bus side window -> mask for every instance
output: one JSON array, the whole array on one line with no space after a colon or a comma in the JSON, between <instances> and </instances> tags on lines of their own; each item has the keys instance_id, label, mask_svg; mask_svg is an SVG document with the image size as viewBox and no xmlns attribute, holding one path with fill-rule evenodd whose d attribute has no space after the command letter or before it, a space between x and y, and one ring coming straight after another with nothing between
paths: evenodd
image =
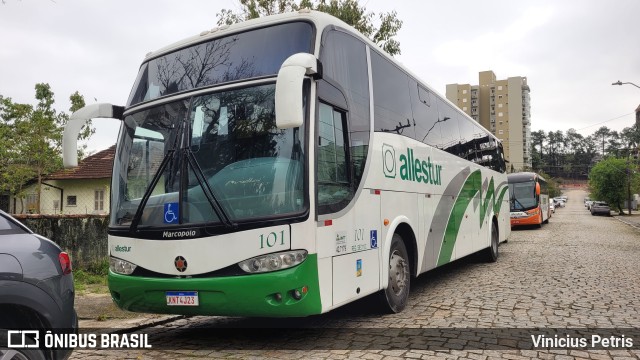
<instances>
[{"instance_id":1,"label":"bus side window","mask_svg":"<svg viewBox=\"0 0 640 360\"><path fill-rule=\"evenodd\" d=\"M435 147L440 144L442 136L440 132L442 128L438 122L438 115L435 95L415 82L414 80L410 80L410 87L412 88L411 101L415 126L416 140Z\"/></svg>"},{"instance_id":2,"label":"bus side window","mask_svg":"<svg viewBox=\"0 0 640 360\"><path fill-rule=\"evenodd\" d=\"M454 155L458 156L459 154L458 146L460 141L460 134L458 126L458 114L456 110L442 99L437 99L438 111L438 121L441 127L441 137L442 135L441 143L437 147Z\"/></svg>"},{"instance_id":3,"label":"bus side window","mask_svg":"<svg viewBox=\"0 0 640 360\"><path fill-rule=\"evenodd\" d=\"M349 146L350 160L353 173L354 188L358 187L364 172L369 143L370 129L369 83L367 62L366 47L365 43L350 34L345 30L331 26L323 32L320 59L323 65L324 79L330 79L333 86L339 88L341 93L338 97L345 97L348 101L348 106L329 98L323 98L329 103L348 110L348 126L344 129L349 131ZM318 92L327 95L319 88ZM321 82L320 87L326 86Z\"/></svg>"},{"instance_id":4,"label":"bus side window","mask_svg":"<svg viewBox=\"0 0 640 360\"><path fill-rule=\"evenodd\" d=\"M319 124L317 166L317 189L319 214L328 213L337 211L344 207L353 196L348 163L348 154L346 126L346 113L323 103L319 103Z\"/></svg>"},{"instance_id":5,"label":"bus side window","mask_svg":"<svg viewBox=\"0 0 640 360\"><path fill-rule=\"evenodd\" d=\"M391 133L415 138L414 123L411 104L411 91L409 83L409 77L400 69L394 64L384 58L375 51L371 50L371 57L372 81L374 100L374 131Z\"/></svg>"}]
</instances>

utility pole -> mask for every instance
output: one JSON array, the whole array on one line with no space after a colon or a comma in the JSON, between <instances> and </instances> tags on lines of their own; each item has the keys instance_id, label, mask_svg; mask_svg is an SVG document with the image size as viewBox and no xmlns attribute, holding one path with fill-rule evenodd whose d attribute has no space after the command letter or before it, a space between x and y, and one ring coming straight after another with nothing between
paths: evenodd
<instances>
[{"instance_id":1,"label":"utility pole","mask_svg":"<svg viewBox=\"0 0 640 360\"><path fill-rule=\"evenodd\" d=\"M628 214L631 215L632 211L632 206L631 201L632 203L631 188L631 165L630 161L631 147L632 144L630 142L628 152L627 166L628 184Z\"/></svg>"}]
</instances>

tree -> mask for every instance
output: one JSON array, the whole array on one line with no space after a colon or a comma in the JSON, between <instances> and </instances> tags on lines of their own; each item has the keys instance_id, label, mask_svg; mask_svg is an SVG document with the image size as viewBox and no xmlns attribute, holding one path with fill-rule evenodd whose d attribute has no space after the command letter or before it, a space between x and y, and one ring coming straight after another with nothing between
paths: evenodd
<instances>
[{"instance_id":1,"label":"tree","mask_svg":"<svg viewBox=\"0 0 640 360\"><path fill-rule=\"evenodd\" d=\"M610 157L601 161L592 168L589 174L589 185L591 192L591 198L608 202L612 207L615 206L621 215L623 214L622 205L627 196L628 175L629 167L626 159L622 159Z\"/></svg>"},{"instance_id":2,"label":"tree","mask_svg":"<svg viewBox=\"0 0 640 360\"><path fill-rule=\"evenodd\" d=\"M593 133L595 140L599 142L601 139L602 149L602 155L604 158L605 154L605 147L606 139L610 137L611 131L608 127L604 126L601 126L597 131Z\"/></svg>"},{"instance_id":3,"label":"tree","mask_svg":"<svg viewBox=\"0 0 640 360\"><path fill-rule=\"evenodd\" d=\"M400 53L400 43L394 39L402 25L402 21L398 19L396 11L378 14L379 27L373 22L377 15L372 12L366 12L365 6L361 6L357 0L301 0L297 3L293 0L240 0L241 12L237 13L224 8L217 16L219 26L232 24L264 16L294 11L305 8L327 13L340 19L371 39L375 43L392 56Z\"/></svg>"},{"instance_id":4,"label":"tree","mask_svg":"<svg viewBox=\"0 0 640 360\"><path fill-rule=\"evenodd\" d=\"M537 172L537 173L545 179L547 183L547 188L549 197L552 198L557 197L561 195L561 191L557 180L553 178L543 171L541 170Z\"/></svg>"},{"instance_id":5,"label":"tree","mask_svg":"<svg viewBox=\"0 0 640 360\"><path fill-rule=\"evenodd\" d=\"M545 132L541 130L531 132L532 140L532 165L534 169L542 170L545 164L544 149L544 143L547 139ZM535 148L538 146L539 150Z\"/></svg>"},{"instance_id":6,"label":"tree","mask_svg":"<svg viewBox=\"0 0 640 360\"><path fill-rule=\"evenodd\" d=\"M69 116L63 112L58 114L54 107L54 94L49 85L41 82L34 87L37 106L15 103L9 98L0 97L0 191L7 191L15 195L22 195L25 185L30 181L34 180L37 184L37 198L34 211L38 211L40 207L39 201L42 181L47 174L56 171L62 167L61 154L63 128ZM70 96L72 112L84 106L84 98L77 92ZM87 125L81 133L81 139L87 139L95 130Z\"/></svg>"}]
</instances>

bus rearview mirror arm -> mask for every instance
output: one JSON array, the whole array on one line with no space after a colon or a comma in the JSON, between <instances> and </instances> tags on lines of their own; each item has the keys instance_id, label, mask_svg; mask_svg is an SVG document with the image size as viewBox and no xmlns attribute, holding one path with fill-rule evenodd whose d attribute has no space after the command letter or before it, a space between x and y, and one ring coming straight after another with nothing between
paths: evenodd
<instances>
[{"instance_id":1,"label":"bus rearview mirror arm","mask_svg":"<svg viewBox=\"0 0 640 360\"><path fill-rule=\"evenodd\" d=\"M98 103L89 105L82 108L73 113L65 126L63 134L63 164L65 168L77 167L77 146L78 136L82 127L91 119L96 118L109 118L123 120L124 107L105 103Z\"/></svg>"},{"instance_id":2,"label":"bus rearview mirror arm","mask_svg":"<svg viewBox=\"0 0 640 360\"><path fill-rule=\"evenodd\" d=\"M277 75L275 98L276 126L279 129L283 129L299 127L303 124L304 117L303 90L303 83L305 76L311 76L315 79L322 79L322 64L314 55L306 53L298 53L291 56L284 61Z\"/></svg>"}]
</instances>

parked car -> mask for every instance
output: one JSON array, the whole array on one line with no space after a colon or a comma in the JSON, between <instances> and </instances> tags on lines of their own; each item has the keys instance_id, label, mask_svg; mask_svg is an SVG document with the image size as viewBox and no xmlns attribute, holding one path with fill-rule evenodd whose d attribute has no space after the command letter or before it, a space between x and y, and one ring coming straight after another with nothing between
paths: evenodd
<instances>
[{"instance_id":1,"label":"parked car","mask_svg":"<svg viewBox=\"0 0 640 360\"><path fill-rule=\"evenodd\" d=\"M556 208L560 207L564 207L566 202L565 200L564 200L560 197L555 197L554 199L553 197L554 204Z\"/></svg>"},{"instance_id":2,"label":"parked car","mask_svg":"<svg viewBox=\"0 0 640 360\"><path fill-rule=\"evenodd\" d=\"M555 213L555 205L553 199L550 199L549 202L549 208L552 213Z\"/></svg>"},{"instance_id":3,"label":"parked car","mask_svg":"<svg viewBox=\"0 0 640 360\"><path fill-rule=\"evenodd\" d=\"M591 206L590 210L592 215L601 214L605 215L610 216L610 206L606 202L600 201L595 201Z\"/></svg>"},{"instance_id":4,"label":"parked car","mask_svg":"<svg viewBox=\"0 0 640 360\"><path fill-rule=\"evenodd\" d=\"M4 212L0 211L0 336L0 359L67 359L71 353L71 349L49 350L42 348L1 348L6 343L7 330L19 329L56 330L54 329L77 330L78 321L74 305L75 295L71 262L68 254L52 241L34 233L15 219ZM34 345L36 340L26 339L34 343L28 345ZM39 336L39 341L43 342L43 336Z\"/></svg>"},{"instance_id":5,"label":"parked car","mask_svg":"<svg viewBox=\"0 0 640 360\"><path fill-rule=\"evenodd\" d=\"M590 210L592 205L595 201L596 200L589 200L585 202L585 207L589 210Z\"/></svg>"}]
</instances>

